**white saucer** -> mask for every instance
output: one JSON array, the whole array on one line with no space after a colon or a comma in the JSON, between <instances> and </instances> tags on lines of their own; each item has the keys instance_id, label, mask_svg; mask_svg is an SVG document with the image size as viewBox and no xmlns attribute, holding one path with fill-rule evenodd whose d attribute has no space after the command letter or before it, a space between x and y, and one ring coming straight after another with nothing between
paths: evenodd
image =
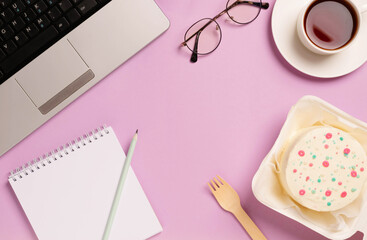
<instances>
[{"instance_id":1,"label":"white saucer","mask_svg":"<svg viewBox=\"0 0 367 240\"><path fill-rule=\"evenodd\" d=\"M298 15L301 10L310 0L277 0L274 6L272 16L272 31L275 43L280 52L290 65L302 72L309 75L322 78L327 78L338 77L349 73L355 70L363 64L367 59L367 14L363 14L361 26L359 34L350 47L339 53L327 56L318 55L306 49L299 39L296 30L296 24ZM357 5L362 1L356 1Z\"/></svg>"}]
</instances>

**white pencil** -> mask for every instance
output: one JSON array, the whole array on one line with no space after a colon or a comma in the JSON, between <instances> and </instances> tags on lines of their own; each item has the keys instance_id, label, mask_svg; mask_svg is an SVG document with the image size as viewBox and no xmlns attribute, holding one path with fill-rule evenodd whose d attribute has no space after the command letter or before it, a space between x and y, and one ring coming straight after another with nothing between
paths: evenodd
<instances>
[{"instance_id":1,"label":"white pencil","mask_svg":"<svg viewBox=\"0 0 367 240\"><path fill-rule=\"evenodd\" d=\"M125 180L126 180L127 175L130 165L134 151L138 136L138 130L136 130L136 132L131 142L125 162L121 173L119 182L116 191L113 203L110 212L108 220L105 229L104 234L102 239L104 240L108 240L110 232L114 219L120 200L121 194Z\"/></svg>"}]
</instances>

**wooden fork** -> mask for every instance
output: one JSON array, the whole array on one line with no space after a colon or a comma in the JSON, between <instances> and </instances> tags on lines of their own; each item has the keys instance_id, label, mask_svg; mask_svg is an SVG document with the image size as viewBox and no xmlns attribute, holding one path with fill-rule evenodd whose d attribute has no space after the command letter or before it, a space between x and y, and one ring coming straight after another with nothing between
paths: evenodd
<instances>
[{"instance_id":1,"label":"wooden fork","mask_svg":"<svg viewBox=\"0 0 367 240\"><path fill-rule=\"evenodd\" d=\"M242 225L253 240L266 240L266 238L251 219L243 209L240 203L240 199L236 191L226 182L219 176L217 176L219 179L215 178L208 184L211 191L221 207L225 210L232 213Z\"/></svg>"}]
</instances>

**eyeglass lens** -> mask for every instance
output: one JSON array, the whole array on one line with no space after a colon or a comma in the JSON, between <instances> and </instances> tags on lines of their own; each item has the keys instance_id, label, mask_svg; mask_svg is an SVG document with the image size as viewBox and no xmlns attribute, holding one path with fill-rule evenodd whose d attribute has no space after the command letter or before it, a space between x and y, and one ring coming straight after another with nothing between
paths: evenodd
<instances>
[{"instance_id":1,"label":"eyeglass lens","mask_svg":"<svg viewBox=\"0 0 367 240\"><path fill-rule=\"evenodd\" d=\"M192 51L194 51L195 41L198 41L197 46L196 53L201 54L207 54L211 52L216 49L220 42L221 38L221 31L217 23L211 19L207 18L200 20L193 25L188 30L185 35L185 40L188 48ZM195 36L188 40L188 38L192 36L201 29L205 26L208 25L199 33L199 37Z\"/></svg>"},{"instance_id":2,"label":"eyeglass lens","mask_svg":"<svg viewBox=\"0 0 367 240\"><path fill-rule=\"evenodd\" d=\"M227 3L227 8L228 8L233 4L238 1L238 2L234 7L229 9L227 13L230 18L237 23L242 24L244 24L252 22L259 15L261 8L258 6L261 6L261 1L255 3L259 3L257 4L250 4L246 1L230 0Z\"/></svg>"}]
</instances>

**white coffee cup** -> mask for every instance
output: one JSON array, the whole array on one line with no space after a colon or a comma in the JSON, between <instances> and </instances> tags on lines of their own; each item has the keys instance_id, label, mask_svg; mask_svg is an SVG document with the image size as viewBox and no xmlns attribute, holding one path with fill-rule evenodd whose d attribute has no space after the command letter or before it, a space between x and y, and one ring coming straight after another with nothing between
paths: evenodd
<instances>
[{"instance_id":1,"label":"white coffee cup","mask_svg":"<svg viewBox=\"0 0 367 240\"><path fill-rule=\"evenodd\" d=\"M324 55L328 55L337 53L343 51L355 42L355 40L360 31L362 19L362 13L367 11L367 4L361 6L357 6L353 1L349 0L340 0L334 2L338 2L342 1L348 3L354 9L356 17L355 23L356 27L354 34L347 44L341 47L336 49L325 49L320 47L313 43L307 35L304 22L305 22L306 13L310 6L316 2L323 1L321 0L314 0L308 2L304 7L299 14L297 22L297 31L299 38L305 47L311 51L318 54ZM332 1L334 0L329 0Z\"/></svg>"}]
</instances>

